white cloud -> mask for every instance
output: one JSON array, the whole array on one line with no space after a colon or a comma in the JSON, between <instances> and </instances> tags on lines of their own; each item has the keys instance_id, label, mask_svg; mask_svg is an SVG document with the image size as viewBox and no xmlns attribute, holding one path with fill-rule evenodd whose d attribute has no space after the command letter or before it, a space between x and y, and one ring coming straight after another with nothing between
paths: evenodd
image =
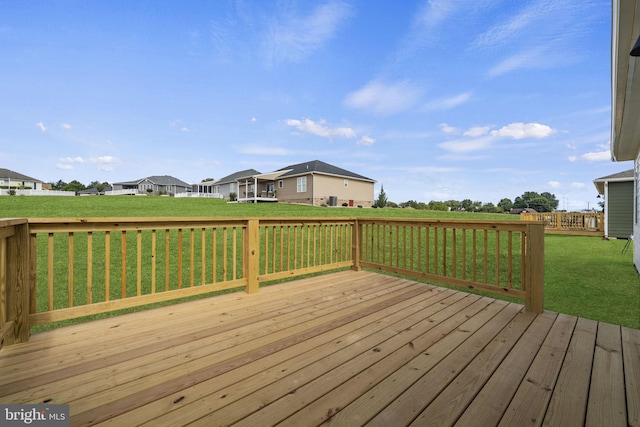
<instances>
[{"instance_id":1,"label":"white cloud","mask_svg":"<svg viewBox=\"0 0 640 427\"><path fill-rule=\"evenodd\" d=\"M577 156L573 155L571 156L569 156L568 159L570 162L575 162L577 160Z\"/></svg>"},{"instance_id":2,"label":"white cloud","mask_svg":"<svg viewBox=\"0 0 640 427\"><path fill-rule=\"evenodd\" d=\"M422 90L404 81L391 84L387 84L377 81L372 81L361 89L347 95L343 103L350 108L368 110L376 114L385 115L393 114L407 109L415 104L421 96Z\"/></svg>"},{"instance_id":3,"label":"white cloud","mask_svg":"<svg viewBox=\"0 0 640 427\"><path fill-rule=\"evenodd\" d=\"M584 160L591 161L591 162L606 161L610 161L611 159L611 154L609 150L604 150L606 151L592 152L586 153L581 156Z\"/></svg>"},{"instance_id":4,"label":"white cloud","mask_svg":"<svg viewBox=\"0 0 640 427\"><path fill-rule=\"evenodd\" d=\"M323 137L330 138L334 137L355 138L357 133L352 128L346 127L337 127L333 128L328 126L326 120L321 120L317 122L309 119L300 120L292 119L287 119L286 124L303 132Z\"/></svg>"},{"instance_id":5,"label":"white cloud","mask_svg":"<svg viewBox=\"0 0 640 427\"><path fill-rule=\"evenodd\" d=\"M463 133L464 136L476 137L480 136L485 135L489 132L490 128L491 127L472 127Z\"/></svg>"},{"instance_id":6,"label":"white cloud","mask_svg":"<svg viewBox=\"0 0 640 427\"><path fill-rule=\"evenodd\" d=\"M471 98L472 94L470 92L466 92L449 98L445 98L431 101L424 106L428 110L446 110L454 108L467 102Z\"/></svg>"},{"instance_id":7,"label":"white cloud","mask_svg":"<svg viewBox=\"0 0 640 427\"><path fill-rule=\"evenodd\" d=\"M65 157L58 159L59 163L55 166L59 169L69 170L74 169L74 164L92 164L97 165L98 170L109 171L114 169L114 165L122 163L121 159L116 157L106 155L108 156L103 156L87 158L84 158L80 156L70 157Z\"/></svg>"},{"instance_id":8,"label":"white cloud","mask_svg":"<svg viewBox=\"0 0 640 427\"><path fill-rule=\"evenodd\" d=\"M257 118L256 117L252 117L251 120L251 122L256 122L257 120Z\"/></svg>"},{"instance_id":9,"label":"white cloud","mask_svg":"<svg viewBox=\"0 0 640 427\"><path fill-rule=\"evenodd\" d=\"M190 129L186 127L182 127L181 130L183 132L190 132Z\"/></svg>"},{"instance_id":10,"label":"white cloud","mask_svg":"<svg viewBox=\"0 0 640 427\"><path fill-rule=\"evenodd\" d=\"M459 130L455 127L451 126L446 123L443 123L439 125L439 126L443 133L452 134L459 133Z\"/></svg>"},{"instance_id":11,"label":"white cloud","mask_svg":"<svg viewBox=\"0 0 640 427\"><path fill-rule=\"evenodd\" d=\"M85 159L79 156L75 156L77 157L68 157L60 158L59 161L65 163L84 163L85 161Z\"/></svg>"},{"instance_id":12,"label":"white cloud","mask_svg":"<svg viewBox=\"0 0 640 427\"><path fill-rule=\"evenodd\" d=\"M561 183L557 181L549 181L548 184L550 187L555 188L559 188L561 187Z\"/></svg>"},{"instance_id":13,"label":"white cloud","mask_svg":"<svg viewBox=\"0 0 640 427\"><path fill-rule=\"evenodd\" d=\"M487 136L482 138L464 139L453 140L444 142L439 144L439 147L448 151L457 152L465 152L476 151L489 148L493 142L494 138Z\"/></svg>"},{"instance_id":14,"label":"white cloud","mask_svg":"<svg viewBox=\"0 0 640 427\"><path fill-rule=\"evenodd\" d=\"M549 126L538 123L512 123L497 130L491 131L491 136L502 137L509 137L515 139L534 138L538 139L548 137L556 132Z\"/></svg>"},{"instance_id":15,"label":"white cloud","mask_svg":"<svg viewBox=\"0 0 640 427\"><path fill-rule=\"evenodd\" d=\"M465 152L476 151L491 148L496 141L501 138L511 138L517 140L527 138L544 138L549 136L555 132L551 127L537 123L512 123L499 129L490 131L490 127L473 127L463 133L466 138L458 139L444 142L439 144L440 148L453 152ZM457 129L446 124L441 124L440 126L444 133L459 133Z\"/></svg>"},{"instance_id":16,"label":"white cloud","mask_svg":"<svg viewBox=\"0 0 640 427\"><path fill-rule=\"evenodd\" d=\"M44 132L49 128L45 127L45 126L43 122L38 122L37 124L36 122L36 127L37 127L43 132Z\"/></svg>"},{"instance_id":17,"label":"white cloud","mask_svg":"<svg viewBox=\"0 0 640 427\"><path fill-rule=\"evenodd\" d=\"M570 185L575 188L581 188L585 187L586 184L582 182L572 182Z\"/></svg>"},{"instance_id":18,"label":"white cloud","mask_svg":"<svg viewBox=\"0 0 640 427\"><path fill-rule=\"evenodd\" d=\"M357 144L360 145L364 145L369 146L374 144L376 140L368 136L363 136L358 140Z\"/></svg>"},{"instance_id":19,"label":"white cloud","mask_svg":"<svg viewBox=\"0 0 640 427\"><path fill-rule=\"evenodd\" d=\"M67 123L63 123L62 122L61 127L66 130L71 130L72 128L73 127L69 124Z\"/></svg>"},{"instance_id":20,"label":"white cloud","mask_svg":"<svg viewBox=\"0 0 640 427\"><path fill-rule=\"evenodd\" d=\"M285 12L274 18L268 26L268 31L263 38L265 50L271 64L287 61L298 62L304 59L314 52L322 48L328 41L332 39L342 23L351 15L351 9L349 5L340 1L333 1L316 7L308 16L295 16L290 13Z\"/></svg>"}]
</instances>

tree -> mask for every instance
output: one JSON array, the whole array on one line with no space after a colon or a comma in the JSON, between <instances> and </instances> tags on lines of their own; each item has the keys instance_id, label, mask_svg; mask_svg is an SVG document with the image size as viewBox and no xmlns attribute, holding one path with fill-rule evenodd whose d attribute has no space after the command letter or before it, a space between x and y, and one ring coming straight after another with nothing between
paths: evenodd
<instances>
[{"instance_id":1,"label":"tree","mask_svg":"<svg viewBox=\"0 0 640 427\"><path fill-rule=\"evenodd\" d=\"M548 192L542 192L541 196L546 198L549 202L552 209L553 210L557 210L559 204L559 200L557 199L555 195Z\"/></svg>"},{"instance_id":2,"label":"tree","mask_svg":"<svg viewBox=\"0 0 640 427\"><path fill-rule=\"evenodd\" d=\"M473 211L473 202L469 199L464 199L461 203L461 208L466 211Z\"/></svg>"},{"instance_id":3,"label":"tree","mask_svg":"<svg viewBox=\"0 0 640 427\"><path fill-rule=\"evenodd\" d=\"M378 197L373 206L379 208L383 208L387 206L388 204L388 200L386 194L382 185L381 184L381 189Z\"/></svg>"},{"instance_id":4,"label":"tree","mask_svg":"<svg viewBox=\"0 0 640 427\"><path fill-rule=\"evenodd\" d=\"M73 191L77 193L81 191L86 189L86 188L83 184L76 180L74 180L69 183L64 185L62 188L63 191Z\"/></svg>"},{"instance_id":5,"label":"tree","mask_svg":"<svg viewBox=\"0 0 640 427\"><path fill-rule=\"evenodd\" d=\"M448 211L449 207L443 202L437 201L430 201L428 205L429 209L435 211Z\"/></svg>"},{"instance_id":6,"label":"tree","mask_svg":"<svg viewBox=\"0 0 640 427\"><path fill-rule=\"evenodd\" d=\"M497 207L502 209L503 212L509 212L513 206L513 202L508 198L505 198L501 199L497 206Z\"/></svg>"},{"instance_id":7,"label":"tree","mask_svg":"<svg viewBox=\"0 0 640 427\"><path fill-rule=\"evenodd\" d=\"M556 209L558 205L558 201L554 195L548 192L541 194L536 192L528 191L523 194L523 195L516 198L513 204L513 208L532 208L539 212L550 212Z\"/></svg>"}]
</instances>

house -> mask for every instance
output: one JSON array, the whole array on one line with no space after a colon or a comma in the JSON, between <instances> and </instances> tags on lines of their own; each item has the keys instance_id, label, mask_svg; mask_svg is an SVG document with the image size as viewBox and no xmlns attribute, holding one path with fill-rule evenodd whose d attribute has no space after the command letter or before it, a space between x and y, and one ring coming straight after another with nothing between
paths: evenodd
<instances>
[{"instance_id":1,"label":"house","mask_svg":"<svg viewBox=\"0 0 640 427\"><path fill-rule=\"evenodd\" d=\"M282 202L307 204L316 206L318 205L341 206L345 204L349 206L356 206L371 207L374 202L374 180L318 160L288 166L275 172L273 178L278 201Z\"/></svg>"},{"instance_id":2,"label":"house","mask_svg":"<svg viewBox=\"0 0 640 427\"><path fill-rule=\"evenodd\" d=\"M640 185L640 126L638 126L638 117L640 117L640 60L634 47L638 44L638 37L640 33L640 9L636 2L617 0L613 0L613 13L611 45L611 91L612 95L611 116L611 157L615 162L634 161L633 176L634 187L633 208L633 235L639 235L640 229L640 197L638 193ZM634 239L633 262L640 272L640 239Z\"/></svg>"},{"instance_id":3,"label":"house","mask_svg":"<svg viewBox=\"0 0 640 427\"><path fill-rule=\"evenodd\" d=\"M225 199L230 200L232 199L237 200L238 197L241 197L240 185L244 183L244 188L242 191L243 198L252 191L256 191L249 185L249 181L253 184L254 180L253 177L260 174L260 172L254 169L249 169L240 171L224 177L214 183L213 188L213 193L220 194ZM230 197L233 193L236 197Z\"/></svg>"},{"instance_id":4,"label":"house","mask_svg":"<svg viewBox=\"0 0 640 427\"><path fill-rule=\"evenodd\" d=\"M638 120L640 116L640 59L635 48L638 43L640 32L640 5L634 1L613 0L611 63L612 105L612 132L610 146L611 156L614 161L634 161L634 172L633 181L634 185L633 210L633 235L640 236L640 197L639 193L640 181L640 128ZM636 269L640 271L640 238L633 240L634 250L633 258Z\"/></svg>"},{"instance_id":5,"label":"house","mask_svg":"<svg viewBox=\"0 0 640 427\"><path fill-rule=\"evenodd\" d=\"M599 196L604 196L604 237L627 238L633 234L634 202L634 169L625 171L595 179L593 182L597 189Z\"/></svg>"},{"instance_id":6,"label":"house","mask_svg":"<svg viewBox=\"0 0 640 427\"><path fill-rule=\"evenodd\" d=\"M511 214L517 214L519 215L523 213L537 213L537 211L533 208L511 208L509 212Z\"/></svg>"},{"instance_id":7,"label":"house","mask_svg":"<svg viewBox=\"0 0 640 427\"><path fill-rule=\"evenodd\" d=\"M174 177L165 175L166 176L152 176L133 181L125 182L113 183L113 190L104 193L108 195L129 194L149 194L172 195L187 192L191 192L192 188L191 185Z\"/></svg>"},{"instance_id":8,"label":"house","mask_svg":"<svg viewBox=\"0 0 640 427\"><path fill-rule=\"evenodd\" d=\"M8 169L0 168L0 189L22 189L43 190L43 182L34 178L30 177Z\"/></svg>"}]
</instances>

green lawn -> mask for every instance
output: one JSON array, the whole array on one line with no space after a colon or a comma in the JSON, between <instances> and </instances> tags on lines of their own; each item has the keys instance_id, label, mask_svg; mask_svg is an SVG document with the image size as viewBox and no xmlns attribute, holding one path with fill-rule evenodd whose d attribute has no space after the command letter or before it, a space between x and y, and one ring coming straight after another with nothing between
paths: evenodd
<instances>
[{"instance_id":1,"label":"green lawn","mask_svg":"<svg viewBox=\"0 0 640 427\"><path fill-rule=\"evenodd\" d=\"M640 328L640 280L632 262L632 248L622 254L626 241L616 240L605 241L600 238L548 235L545 239L545 309L636 328ZM373 209L316 207L280 204L227 204L220 200L159 197L108 196L98 197L6 197L0 197L0 217L42 217L170 217L177 216L208 217L311 217L318 216L416 218L441 218L518 220L517 216L498 214L483 214L455 213L406 209Z\"/></svg>"}]
</instances>

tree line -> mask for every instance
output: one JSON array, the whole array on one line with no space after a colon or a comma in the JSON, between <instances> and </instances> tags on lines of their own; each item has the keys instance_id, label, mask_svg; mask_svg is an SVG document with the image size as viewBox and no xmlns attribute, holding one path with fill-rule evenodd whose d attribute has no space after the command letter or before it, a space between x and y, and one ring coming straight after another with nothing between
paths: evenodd
<instances>
[{"instance_id":1,"label":"tree line","mask_svg":"<svg viewBox=\"0 0 640 427\"><path fill-rule=\"evenodd\" d=\"M496 204L491 202L485 203L469 199L465 199L461 201L456 200L421 202L411 200L400 203L389 201L383 187L373 205L377 208L390 207L410 208L417 209L443 211L464 211L469 212L502 213L509 212L513 209L520 209L531 208L538 212L551 212L557 210L559 201L554 194L547 192L539 193L532 191L528 191L517 197L513 201L508 198L503 198Z\"/></svg>"}]
</instances>

